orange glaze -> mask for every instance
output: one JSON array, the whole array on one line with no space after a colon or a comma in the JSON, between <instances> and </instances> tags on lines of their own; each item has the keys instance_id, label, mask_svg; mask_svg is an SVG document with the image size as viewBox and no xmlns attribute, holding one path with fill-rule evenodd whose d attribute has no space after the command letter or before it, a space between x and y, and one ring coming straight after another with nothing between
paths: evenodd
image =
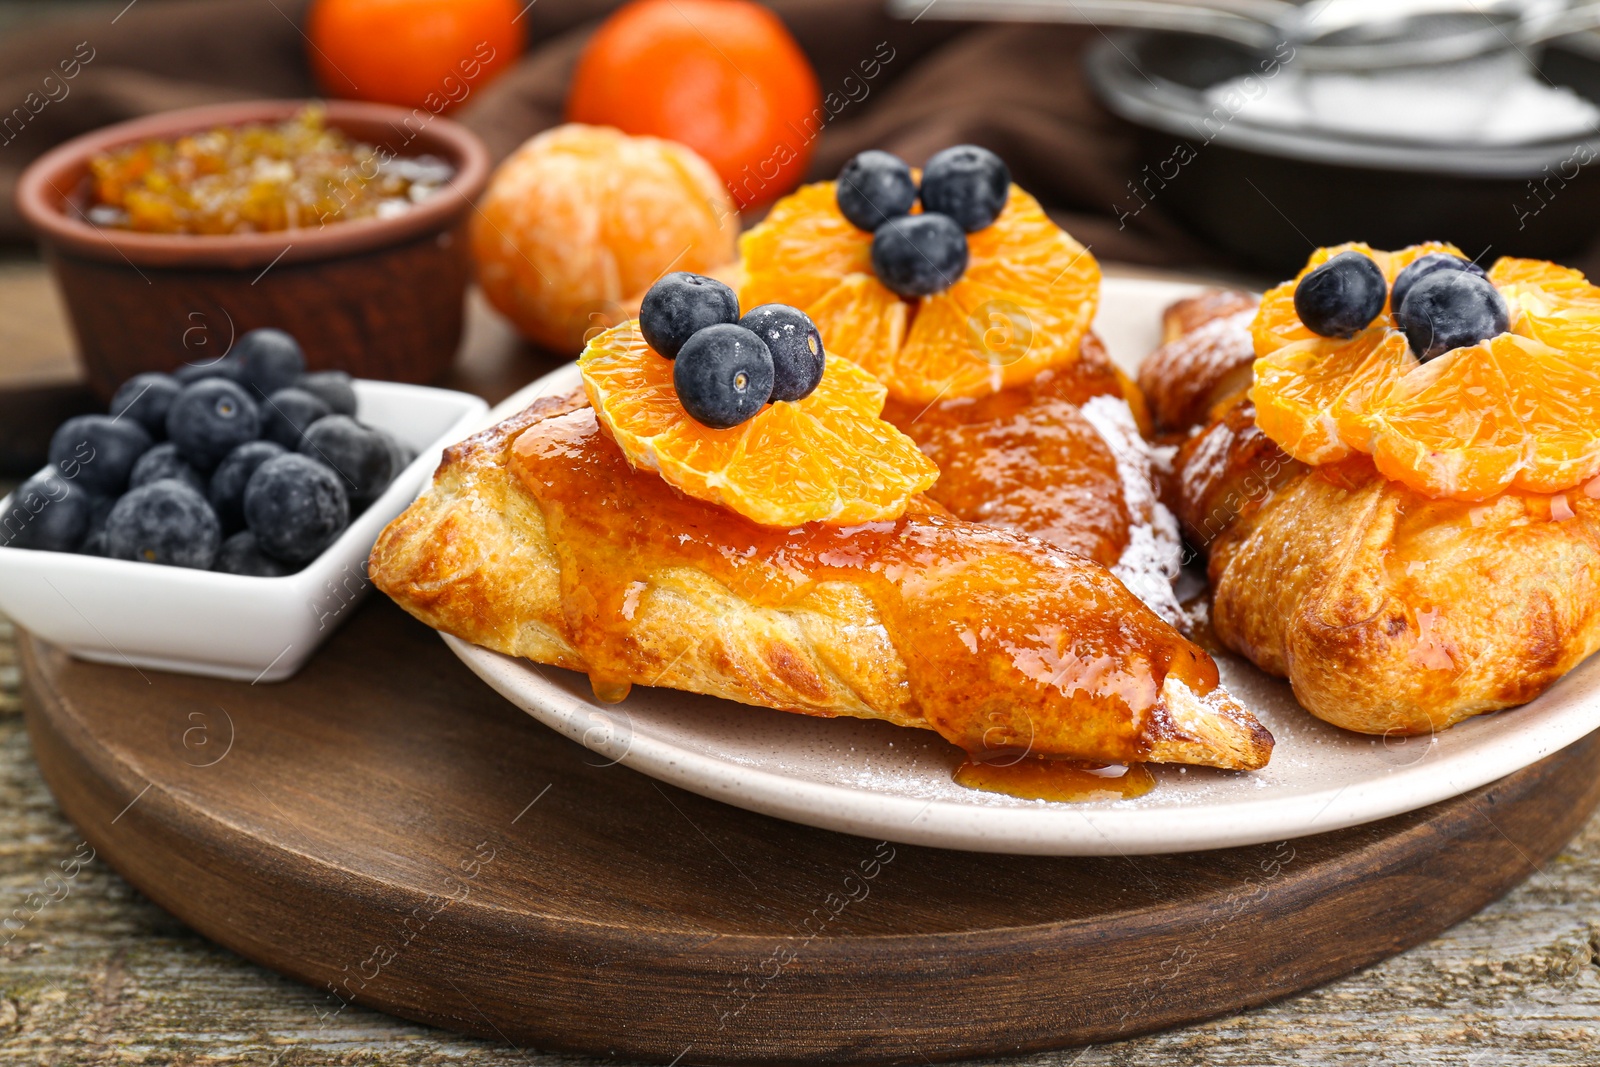
<instances>
[{"instance_id":1,"label":"orange glaze","mask_svg":"<svg viewBox=\"0 0 1600 1067\"><path fill-rule=\"evenodd\" d=\"M1160 689L1169 671L1200 695L1217 686L1217 669L1210 657L1165 625L1102 567L1031 540L931 512L919 505L898 520L842 528L815 522L792 530L760 526L724 509L677 493L654 472L633 470L587 405L540 421L519 434L510 467L539 504L561 560L561 591L566 640L577 650L600 690L614 694L624 682L650 684L659 673L638 647L626 616L629 592L669 567L695 566L758 606L780 606L798 601L823 581L853 584L872 600L893 645L905 661L911 700L931 728L970 753L1020 748L1038 755L1118 763L1140 760L1148 750Z\"/></svg>"},{"instance_id":2,"label":"orange glaze","mask_svg":"<svg viewBox=\"0 0 1600 1067\"><path fill-rule=\"evenodd\" d=\"M1096 337L1087 335L1077 361L1042 372L1030 382L981 397L942 400L926 405L888 401L883 416L914 440L942 471L928 495L960 518L1027 533L1106 566L1116 564L1128 542L1130 519L1112 450L1077 408L1096 395L1124 396L1128 393Z\"/></svg>"},{"instance_id":3,"label":"orange glaze","mask_svg":"<svg viewBox=\"0 0 1600 1067\"><path fill-rule=\"evenodd\" d=\"M952 775L954 783L971 788L1025 799L1061 802L1081 802L1130 799L1148 794L1156 787L1155 778L1144 764L1129 764L1119 770L1072 760L1051 760L1024 758L1011 762L987 763L967 760Z\"/></svg>"}]
</instances>

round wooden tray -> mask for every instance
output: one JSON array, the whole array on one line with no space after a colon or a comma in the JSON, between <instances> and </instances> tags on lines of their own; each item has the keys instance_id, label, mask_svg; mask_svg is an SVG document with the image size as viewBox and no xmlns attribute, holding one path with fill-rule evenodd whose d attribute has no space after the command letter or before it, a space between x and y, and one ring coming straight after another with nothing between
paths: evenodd
<instances>
[{"instance_id":1,"label":"round wooden tray","mask_svg":"<svg viewBox=\"0 0 1600 1067\"><path fill-rule=\"evenodd\" d=\"M215 941L322 992L315 1028L352 1000L402 1016L527 1046L682 1062L922 1062L1029 1051L1122 1037L1236 1011L1340 976L1428 938L1504 893L1562 847L1600 800L1600 737L1594 735L1510 778L1432 808L1361 828L1269 846L1175 856L1099 859L1005 857L891 845L775 821L670 788L599 758L532 721L475 680L430 631L378 598L359 610L294 681L261 687L82 663L25 636L21 642L36 756L59 802L99 853L146 895Z\"/></svg>"}]
</instances>

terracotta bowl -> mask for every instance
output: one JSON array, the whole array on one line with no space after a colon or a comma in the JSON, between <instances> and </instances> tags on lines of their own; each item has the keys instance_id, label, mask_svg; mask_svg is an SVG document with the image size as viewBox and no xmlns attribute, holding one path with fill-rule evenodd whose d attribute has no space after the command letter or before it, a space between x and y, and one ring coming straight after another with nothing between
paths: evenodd
<instances>
[{"instance_id":1,"label":"terracotta bowl","mask_svg":"<svg viewBox=\"0 0 1600 1067\"><path fill-rule=\"evenodd\" d=\"M101 151L152 138L170 138L223 125L283 121L305 106L305 100L272 100L183 109L110 126L65 143L33 162L18 182L18 207L37 235L66 304L90 385L106 397L131 375L219 357L242 332L267 325L285 329L301 341L312 369L343 369L358 377L415 382L435 380L455 357L463 325L464 294L470 271L465 226L474 200L486 184L491 160L480 139L459 124L421 110L335 100L324 104L328 125L402 156L430 154L448 160L457 170L451 182L400 216L329 222L321 228L221 236L148 234L95 226L85 216L92 203L88 161Z\"/></svg>"}]
</instances>

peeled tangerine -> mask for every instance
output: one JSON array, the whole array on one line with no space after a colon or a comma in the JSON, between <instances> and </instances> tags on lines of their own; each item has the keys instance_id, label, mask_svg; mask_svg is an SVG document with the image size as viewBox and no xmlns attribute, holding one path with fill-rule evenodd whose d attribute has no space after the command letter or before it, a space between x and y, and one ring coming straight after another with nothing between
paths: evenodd
<instances>
[{"instance_id":1,"label":"peeled tangerine","mask_svg":"<svg viewBox=\"0 0 1600 1067\"><path fill-rule=\"evenodd\" d=\"M1334 462L1365 452L1385 476L1432 497L1474 502L1510 489L1549 494L1573 488L1600 473L1600 430L1591 416L1600 391L1600 291L1577 272L1539 261L1501 258L1487 274L1511 309L1508 332L1419 363L1386 312L1350 339L1316 337L1299 322L1292 305L1294 281L1267 292L1255 321L1255 384L1251 392L1261 430L1295 458L1314 465ZM1388 254L1359 245L1317 250L1306 270L1351 247L1373 257L1390 281L1411 261L1434 250L1460 255L1452 245L1427 244Z\"/></svg>"},{"instance_id":2,"label":"peeled tangerine","mask_svg":"<svg viewBox=\"0 0 1600 1067\"><path fill-rule=\"evenodd\" d=\"M773 402L748 421L729 429L711 429L687 416L673 388L673 364L648 347L634 320L595 336L579 361L587 394L598 418L634 467L658 471L668 483L690 496L726 507L764 526L793 527L816 521L846 525L899 518L915 495L931 486L939 472L910 439L879 417L888 394L878 381L844 357L829 354L821 382L811 394L796 402Z\"/></svg>"},{"instance_id":3,"label":"peeled tangerine","mask_svg":"<svg viewBox=\"0 0 1600 1067\"><path fill-rule=\"evenodd\" d=\"M718 174L690 148L657 138L629 136L609 127L567 124L535 136L499 165L472 221L471 240L479 281L489 301L530 340L557 351L577 353L589 337L626 319L624 304L669 270L704 272L733 260L740 225L737 210Z\"/></svg>"},{"instance_id":4,"label":"peeled tangerine","mask_svg":"<svg viewBox=\"0 0 1600 1067\"><path fill-rule=\"evenodd\" d=\"M1043 370L1075 361L1097 306L1101 270L1091 254L1050 220L1035 199L1013 184L1005 207L993 224L968 235L969 262L961 278L948 289L913 303L890 291L874 274L871 258L873 235L854 226L839 210L833 181L808 185L777 203L764 221L742 237L743 279L740 294L742 307L782 301L800 308L814 320L831 354L844 355L885 383L898 401L930 403L937 399L982 396L1031 381Z\"/></svg>"}]
</instances>

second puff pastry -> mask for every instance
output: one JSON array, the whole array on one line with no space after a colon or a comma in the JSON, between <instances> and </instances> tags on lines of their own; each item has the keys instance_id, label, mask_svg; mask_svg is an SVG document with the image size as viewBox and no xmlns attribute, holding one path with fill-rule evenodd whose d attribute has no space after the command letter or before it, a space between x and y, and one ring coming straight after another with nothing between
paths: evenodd
<instances>
[{"instance_id":1,"label":"second puff pastry","mask_svg":"<svg viewBox=\"0 0 1600 1067\"><path fill-rule=\"evenodd\" d=\"M1443 729L1467 717L1528 702L1600 647L1600 503L1582 489L1555 495L1507 492L1480 503L1431 499L1381 476L1364 455L1313 468L1290 458L1259 430L1238 369L1249 366L1249 316L1239 314L1243 299L1212 296L1180 303L1168 313L1168 344L1151 357L1152 406L1170 432L1196 428L1177 454L1170 493L1189 540L1207 553L1213 596L1212 623L1220 640L1272 673L1287 677L1299 702L1317 716L1342 727L1373 734L1418 734ZM1164 394L1162 380L1183 382L1184 398Z\"/></svg>"}]
</instances>

